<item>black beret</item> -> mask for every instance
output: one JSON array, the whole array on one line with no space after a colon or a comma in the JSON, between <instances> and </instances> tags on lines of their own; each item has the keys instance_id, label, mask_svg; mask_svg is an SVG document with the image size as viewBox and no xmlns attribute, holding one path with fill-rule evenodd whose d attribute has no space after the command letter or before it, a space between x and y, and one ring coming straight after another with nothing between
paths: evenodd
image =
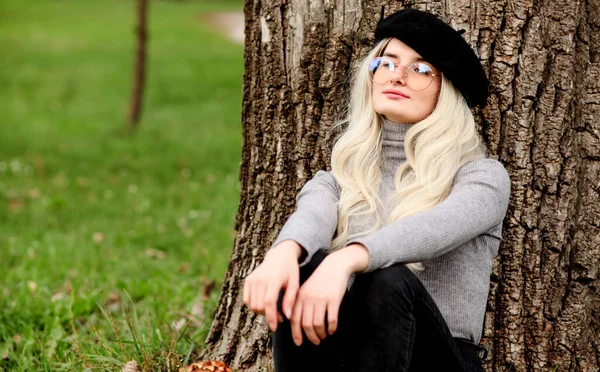
<instances>
[{"instance_id":1,"label":"black beret","mask_svg":"<svg viewBox=\"0 0 600 372\"><path fill-rule=\"evenodd\" d=\"M480 105L485 106L488 94L488 80L479 60L475 53L461 35L463 33L457 31L433 14L415 9L410 8L398 11L379 21L375 31L376 43L386 38L394 38L398 39L413 49L445 75L463 95L471 108Z\"/></svg>"}]
</instances>

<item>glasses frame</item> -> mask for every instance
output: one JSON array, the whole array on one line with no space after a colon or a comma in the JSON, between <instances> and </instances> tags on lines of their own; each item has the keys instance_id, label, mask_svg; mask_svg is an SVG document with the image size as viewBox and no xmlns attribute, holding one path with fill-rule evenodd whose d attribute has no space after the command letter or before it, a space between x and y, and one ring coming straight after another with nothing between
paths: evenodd
<instances>
[{"instance_id":1,"label":"glasses frame","mask_svg":"<svg viewBox=\"0 0 600 372\"><path fill-rule=\"evenodd\" d=\"M373 80L374 75L374 71L371 70L370 65L372 63L377 59L386 60L390 62L394 67L394 69L402 67L404 68L404 80L406 85L412 90L417 91L421 91L426 89L430 86L433 81L433 78L439 76L440 74L433 73L433 68L429 65L422 62L413 62L406 66L396 63L387 57L383 56L377 56L379 57L374 57L371 61L369 65L369 72L370 80L375 84L381 85L386 83L378 83ZM432 72L431 76L432 76L431 80L428 85L424 88L420 89L415 89L410 86L408 82L408 76L407 71L410 66L415 65L419 65L417 64L422 64L430 68Z\"/></svg>"}]
</instances>

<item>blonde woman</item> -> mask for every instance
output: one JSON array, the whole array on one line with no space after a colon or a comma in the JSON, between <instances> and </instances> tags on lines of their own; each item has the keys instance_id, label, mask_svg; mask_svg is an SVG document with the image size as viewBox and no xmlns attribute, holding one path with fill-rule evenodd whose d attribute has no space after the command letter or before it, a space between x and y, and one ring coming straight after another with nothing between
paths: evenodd
<instances>
[{"instance_id":1,"label":"blonde woman","mask_svg":"<svg viewBox=\"0 0 600 372\"><path fill-rule=\"evenodd\" d=\"M488 94L488 81L477 57L459 33L432 14L407 8L380 21L375 31L376 45L355 70L344 132L333 147L331 172L319 171L303 188L297 197L297 209L288 220L262 263L245 279L244 302L254 312L264 314L272 331L275 371L480 371L482 362L478 345L481 337L493 258L497 254L510 193L510 178L501 163L487 157L479 138L470 108L484 105Z\"/></svg>"}]
</instances>

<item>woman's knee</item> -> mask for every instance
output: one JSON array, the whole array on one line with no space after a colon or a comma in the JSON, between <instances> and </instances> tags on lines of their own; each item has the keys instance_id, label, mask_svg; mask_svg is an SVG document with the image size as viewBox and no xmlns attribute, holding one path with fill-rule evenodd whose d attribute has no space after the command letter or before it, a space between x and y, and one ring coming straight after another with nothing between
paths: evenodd
<instances>
[{"instance_id":1,"label":"woman's knee","mask_svg":"<svg viewBox=\"0 0 600 372\"><path fill-rule=\"evenodd\" d=\"M368 282L368 291L369 295L381 297L391 298L399 296L412 297L418 292L421 286L421 282L411 270L403 264L396 264L385 268L378 269L368 273L368 277L363 278Z\"/></svg>"}]
</instances>

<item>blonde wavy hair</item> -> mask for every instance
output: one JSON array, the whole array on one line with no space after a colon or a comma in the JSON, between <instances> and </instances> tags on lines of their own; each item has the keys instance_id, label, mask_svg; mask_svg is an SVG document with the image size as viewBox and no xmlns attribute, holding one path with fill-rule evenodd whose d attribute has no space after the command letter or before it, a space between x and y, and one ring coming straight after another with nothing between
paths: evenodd
<instances>
[{"instance_id":1,"label":"blonde wavy hair","mask_svg":"<svg viewBox=\"0 0 600 372\"><path fill-rule=\"evenodd\" d=\"M391 39L387 38L378 43L360 63L354 74L349 102L345 119L334 126L348 124L335 144L332 153L332 171L341 188L338 210L337 232L329 248L330 252L340 249L351 239L367 235L386 225L405 217L429 210L441 202L448 196L457 170L466 163L472 160L485 157L485 149L478 135L475 120L462 94L442 75L441 89L435 107L429 116L411 126L405 135L404 146L406 160L397 169L394 180L395 190L390 196L395 206L388 216L379 216L378 205L384 206L378 195L379 186L381 181L380 162L382 158L382 118L374 109L372 103L372 83L369 76L369 63L375 56L380 56ZM371 215L374 223L369 230L349 234L349 223L352 217ZM406 263L412 271L424 269L422 263Z\"/></svg>"}]
</instances>

